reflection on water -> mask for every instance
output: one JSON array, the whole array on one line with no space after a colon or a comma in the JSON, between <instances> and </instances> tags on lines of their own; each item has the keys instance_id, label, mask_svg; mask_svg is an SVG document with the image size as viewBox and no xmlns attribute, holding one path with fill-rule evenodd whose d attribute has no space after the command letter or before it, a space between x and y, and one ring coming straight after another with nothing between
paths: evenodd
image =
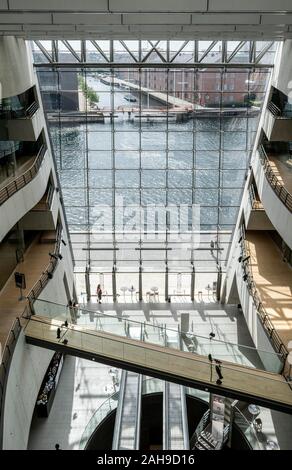
<instances>
[{"instance_id":1,"label":"reflection on water","mask_svg":"<svg viewBox=\"0 0 292 470\"><path fill-rule=\"evenodd\" d=\"M86 206L86 200L83 189L88 186L91 191L91 204L112 204L112 192L109 188L115 188L120 194L124 192L128 204L151 203L199 203L205 206L235 206L239 205L238 190L242 188L248 159L249 140L247 135L256 118L224 118L224 130L220 130L220 119L215 118L203 119L199 118L185 123L172 124L171 129L166 132L164 123L158 123L153 126L145 124L141 128L139 122L119 119L113 125L109 123L88 123L86 127L82 124L57 126L51 124L51 132L65 199L65 206ZM209 131L201 131L203 126ZM232 131L236 127L241 130ZM86 172L88 167L88 181ZM70 220L70 209L68 213Z\"/></svg>"}]
</instances>

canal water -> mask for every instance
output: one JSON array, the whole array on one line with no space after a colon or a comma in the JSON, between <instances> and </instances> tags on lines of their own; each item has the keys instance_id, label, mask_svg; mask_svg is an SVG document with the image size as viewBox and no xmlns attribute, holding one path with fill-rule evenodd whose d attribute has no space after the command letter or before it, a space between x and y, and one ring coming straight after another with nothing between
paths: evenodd
<instances>
[{"instance_id":1,"label":"canal water","mask_svg":"<svg viewBox=\"0 0 292 470\"><path fill-rule=\"evenodd\" d=\"M89 206L115 205L118 197L123 196L125 204L190 204L194 203L202 205L201 212L201 224L204 229L221 227L231 230L235 221L249 158L249 152L254 138L258 117L225 117L221 116L192 119L186 122L179 123L172 120L156 119L148 122L141 117L138 111L131 112L131 116L121 108L159 108L163 106L143 94L141 104L136 93L137 102L130 103L124 97L131 91L104 85L98 78L88 78L88 83L99 95L98 109L113 110L115 116L111 123L107 118L104 123L61 124L57 122L49 124L60 177L69 224L74 225L73 230L84 230L92 211L85 210Z\"/></svg>"}]
</instances>

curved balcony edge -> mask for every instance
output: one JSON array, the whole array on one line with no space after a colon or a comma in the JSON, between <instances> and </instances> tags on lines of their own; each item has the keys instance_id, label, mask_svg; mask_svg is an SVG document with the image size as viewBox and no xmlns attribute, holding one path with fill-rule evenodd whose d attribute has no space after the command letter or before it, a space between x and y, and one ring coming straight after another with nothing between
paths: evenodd
<instances>
[{"instance_id":1,"label":"curved balcony edge","mask_svg":"<svg viewBox=\"0 0 292 470\"><path fill-rule=\"evenodd\" d=\"M292 195L286 190L284 186L279 180L273 171L264 150L259 149L256 153L253 163L253 171L259 195L264 208L267 215L274 227L279 233L287 245L292 249L292 219L291 215L292 211Z\"/></svg>"},{"instance_id":2,"label":"curved balcony edge","mask_svg":"<svg viewBox=\"0 0 292 470\"><path fill-rule=\"evenodd\" d=\"M46 190L53 163L46 146L42 146L33 164L28 170L11 182L5 187L0 190L0 209L1 219L6 222L0 225L0 242L13 226L39 202Z\"/></svg>"},{"instance_id":3,"label":"curved balcony edge","mask_svg":"<svg viewBox=\"0 0 292 470\"><path fill-rule=\"evenodd\" d=\"M259 320L274 350L282 356L283 367L281 373L287 380L287 367L288 365L286 360L289 352L280 337L269 316L264 307L260 296L253 278L250 262L250 255L248 247L246 243L244 228L242 226L241 231L240 243L241 254L239 260L239 265L236 271L236 277L239 295L244 308L244 303L251 303L246 301L246 296L248 295ZM245 296L242 292L242 285L246 288ZM238 279L242 279L241 286ZM252 322L253 318L248 320Z\"/></svg>"}]
</instances>

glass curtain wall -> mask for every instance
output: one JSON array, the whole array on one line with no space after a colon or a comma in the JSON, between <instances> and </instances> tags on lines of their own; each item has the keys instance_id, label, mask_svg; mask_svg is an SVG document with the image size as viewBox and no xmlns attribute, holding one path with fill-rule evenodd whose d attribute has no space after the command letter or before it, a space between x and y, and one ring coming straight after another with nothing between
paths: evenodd
<instances>
[{"instance_id":1,"label":"glass curtain wall","mask_svg":"<svg viewBox=\"0 0 292 470\"><path fill-rule=\"evenodd\" d=\"M118 274L118 289L128 286L135 288L134 297L139 288L138 271L143 272L145 283L142 288L144 296L155 285L165 294L165 271L169 273L168 294L177 294L191 290L191 272L201 273L206 285L215 280L219 267L224 271L233 229L235 224L255 133L270 71L266 68L178 68L151 68L146 65L138 68L109 67L38 69L38 76L56 158L76 264L76 271L81 273L88 269L96 281L102 273L108 277L107 293L112 295L112 279L110 274L114 268ZM187 234L187 241L180 234Z\"/></svg>"}]
</instances>

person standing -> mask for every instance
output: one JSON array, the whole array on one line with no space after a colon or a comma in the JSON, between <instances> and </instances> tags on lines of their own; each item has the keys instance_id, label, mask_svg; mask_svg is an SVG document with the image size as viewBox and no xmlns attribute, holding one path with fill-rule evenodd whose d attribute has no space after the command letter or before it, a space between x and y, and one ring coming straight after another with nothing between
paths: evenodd
<instances>
[{"instance_id":1,"label":"person standing","mask_svg":"<svg viewBox=\"0 0 292 470\"><path fill-rule=\"evenodd\" d=\"M99 304L101 303L102 293L101 285L99 284L98 283L97 290L97 299Z\"/></svg>"}]
</instances>

